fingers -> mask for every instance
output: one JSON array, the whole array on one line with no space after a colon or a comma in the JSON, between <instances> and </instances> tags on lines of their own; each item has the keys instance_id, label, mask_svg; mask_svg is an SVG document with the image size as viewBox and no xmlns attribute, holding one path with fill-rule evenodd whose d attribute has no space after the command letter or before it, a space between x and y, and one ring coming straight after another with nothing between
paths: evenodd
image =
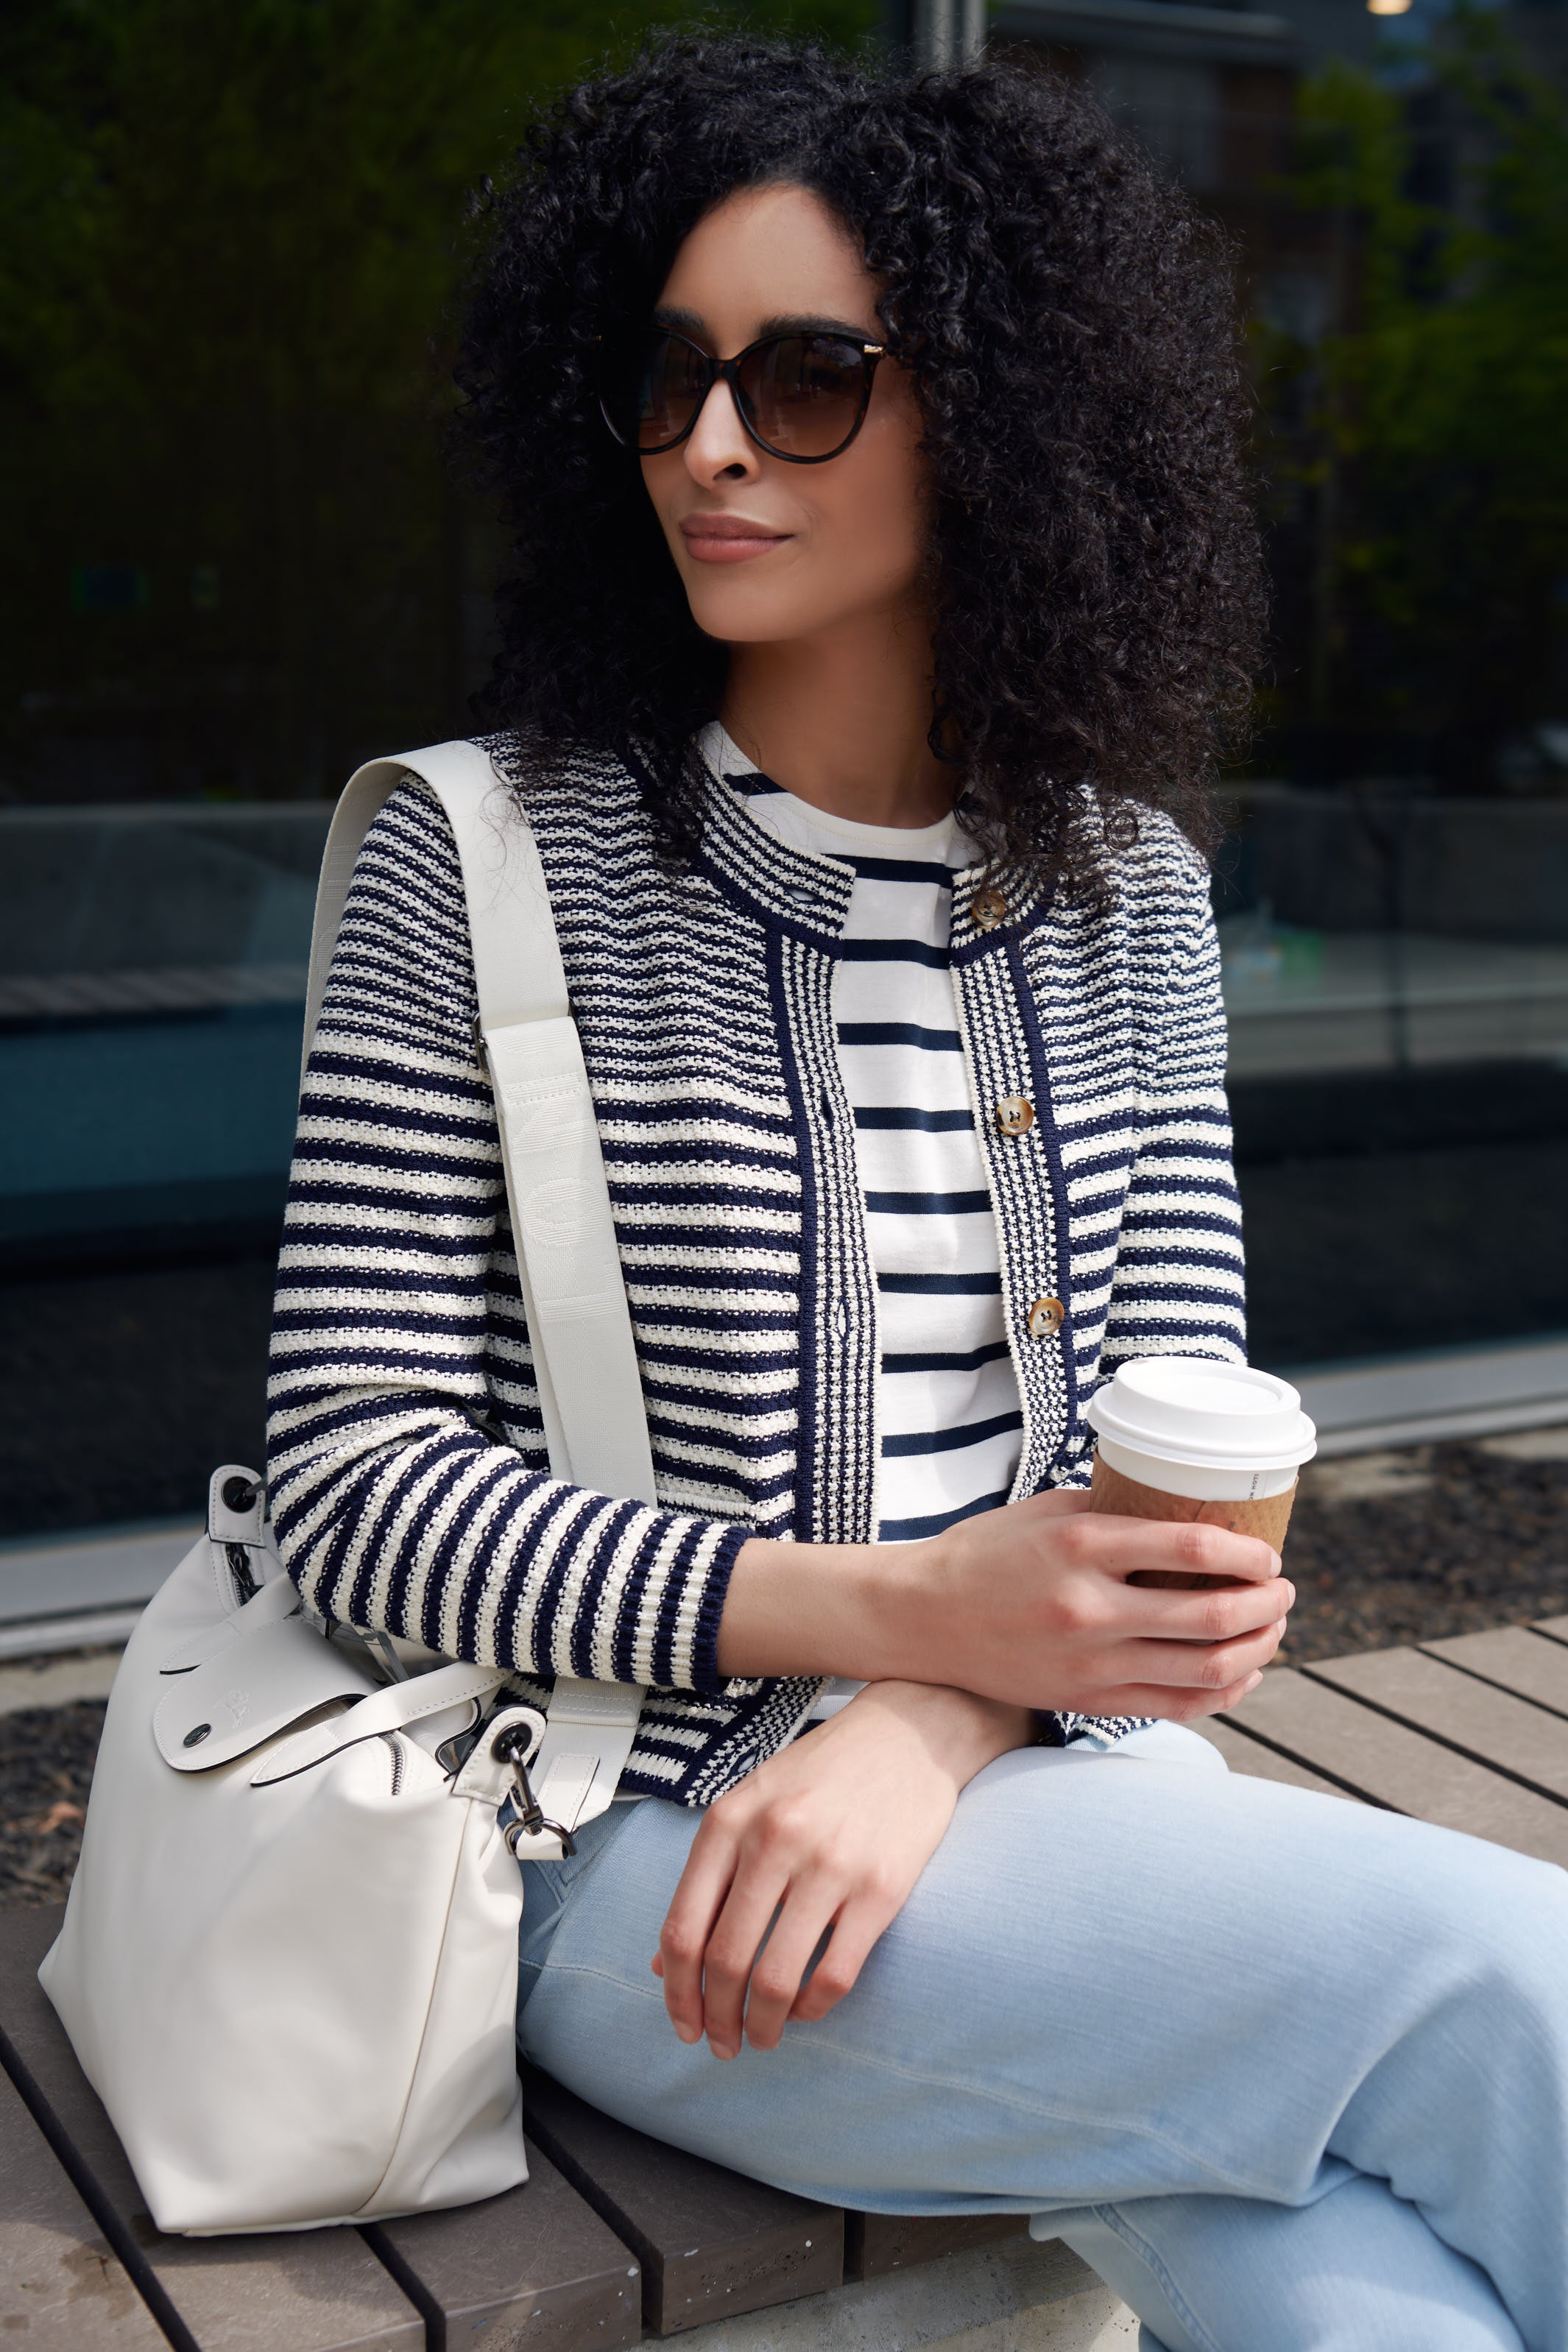
<instances>
[{"instance_id":1,"label":"fingers","mask_svg":"<svg viewBox=\"0 0 1568 2352\"><path fill-rule=\"evenodd\" d=\"M1136 1587L1127 1597L1141 1636L1196 1643L1231 1641L1264 1629L1281 1627L1297 1598L1293 1584L1281 1577L1264 1584L1222 1586L1198 1591Z\"/></svg>"},{"instance_id":2,"label":"fingers","mask_svg":"<svg viewBox=\"0 0 1568 2352\"><path fill-rule=\"evenodd\" d=\"M749 1855L744 1867L738 1871L709 1939L703 1963L702 2023L714 2055L725 2061L735 2056L740 2050L746 2014L747 1995L762 1945L789 1884L785 1873ZM821 1919L795 1969L792 1992L822 1925Z\"/></svg>"},{"instance_id":3,"label":"fingers","mask_svg":"<svg viewBox=\"0 0 1568 2352\"><path fill-rule=\"evenodd\" d=\"M695 1840L663 1927L653 1971L663 1979L667 2011L679 2038L689 2044L700 2040L704 2028L704 1955L734 1874L739 1848L716 1808L710 1812Z\"/></svg>"},{"instance_id":4,"label":"fingers","mask_svg":"<svg viewBox=\"0 0 1568 2352\"><path fill-rule=\"evenodd\" d=\"M854 1986L871 1950L896 1915L898 1906L889 1907L884 1902L863 1899L847 1904L835 1926L831 1940L789 2013L797 2021L816 2021L828 2013Z\"/></svg>"},{"instance_id":5,"label":"fingers","mask_svg":"<svg viewBox=\"0 0 1568 2352\"><path fill-rule=\"evenodd\" d=\"M1263 1583L1280 1576L1280 1556L1258 1538L1240 1534L1201 1521L1142 1520L1096 1513L1055 1540L1070 1540L1096 1565L1123 1578L1138 1572L1176 1572Z\"/></svg>"},{"instance_id":6,"label":"fingers","mask_svg":"<svg viewBox=\"0 0 1568 2352\"><path fill-rule=\"evenodd\" d=\"M1188 1641L1142 1640L1121 1654L1135 1662L1135 1672L1140 1682L1163 1688L1170 1686L1205 1691L1226 1690L1268 1664L1278 1650L1285 1628L1277 1623L1234 1641L1206 1643Z\"/></svg>"},{"instance_id":7,"label":"fingers","mask_svg":"<svg viewBox=\"0 0 1568 2352\"><path fill-rule=\"evenodd\" d=\"M1237 1683L1217 1689L1180 1688L1151 1684L1127 1684L1097 1693L1083 1711L1110 1717L1150 1717L1186 1724L1229 1710L1247 1696L1263 1680L1262 1673L1258 1670Z\"/></svg>"},{"instance_id":8,"label":"fingers","mask_svg":"<svg viewBox=\"0 0 1568 2352\"><path fill-rule=\"evenodd\" d=\"M754 2048L770 2051L777 2046L786 2020L799 2011L802 1979L825 1933L833 1923L835 1906L844 1890L808 1883L793 1885L752 1974L745 2020L746 2037ZM829 1951L837 1945L837 1929Z\"/></svg>"}]
</instances>

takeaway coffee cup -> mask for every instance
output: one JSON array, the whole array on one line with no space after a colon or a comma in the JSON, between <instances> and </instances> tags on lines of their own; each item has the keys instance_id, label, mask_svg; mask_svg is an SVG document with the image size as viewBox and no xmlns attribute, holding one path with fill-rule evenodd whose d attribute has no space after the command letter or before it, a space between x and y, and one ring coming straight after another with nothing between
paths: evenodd
<instances>
[{"instance_id":1,"label":"takeaway coffee cup","mask_svg":"<svg viewBox=\"0 0 1568 2352\"><path fill-rule=\"evenodd\" d=\"M1299 1467L1316 1452L1316 1427L1302 1411L1299 1392L1282 1379L1248 1367L1171 1356L1139 1359L1123 1365L1090 1402L1086 1417L1099 1437L1092 1491L1095 1511L1164 1520L1201 1520L1261 1538L1281 1549L1295 1496Z\"/></svg>"}]
</instances>

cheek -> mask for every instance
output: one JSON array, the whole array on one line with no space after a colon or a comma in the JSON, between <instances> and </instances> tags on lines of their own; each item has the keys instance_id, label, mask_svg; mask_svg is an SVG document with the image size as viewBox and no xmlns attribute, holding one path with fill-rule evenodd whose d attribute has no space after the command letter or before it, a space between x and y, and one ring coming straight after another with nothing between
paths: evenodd
<instances>
[{"instance_id":1,"label":"cheek","mask_svg":"<svg viewBox=\"0 0 1568 2352\"><path fill-rule=\"evenodd\" d=\"M802 553L825 609L843 613L902 596L921 577L929 528L921 467L910 434L899 419L896 426L864 431L844 456L809 472L802 468L803 505L810 511L811 528Z\"/></svg>"},{"instance_id":2,"label":"cheek","mask_svg":"<svg viewBox=\"0 0 1568 2352\"><path fill-rule=\"evenodd\" d=\"M679 503L685 480L680 453L678 449L655 457L641 459L639 467L644 492L650 502L668 542L674 548L679 536L671 517L679 510Z\"/></svg>"},{"instance_id":3,"label":"cheek","mask_svg":"<svg viewBox=\"0 0 1568 2352\"><path fill-rule=\"evenodd\" d=\"M901 437L888 434L868 438L862 464L847 477L834 535L838 562L865 581L878 580L887 593L899 593L913 584L921 570L928 529L921 472ZM847 455L851 459L860 452L858 442Z\"/></svg>"},{"instance_id":4,"label":"cheek","mask_svg":"<svg viewBox=\"0 0 1568 2352\"><path fill-rule=\"evenodd\" d=\"M822 468L822 490L824 557L839 571L846 585L857 582L864 593L897 596L913 586L921 575L929 533L926 466L920 448L922 425L911 394L900 382L893 397L874 407L864 429L843 457Z\"/></svg>"}]
</instances>

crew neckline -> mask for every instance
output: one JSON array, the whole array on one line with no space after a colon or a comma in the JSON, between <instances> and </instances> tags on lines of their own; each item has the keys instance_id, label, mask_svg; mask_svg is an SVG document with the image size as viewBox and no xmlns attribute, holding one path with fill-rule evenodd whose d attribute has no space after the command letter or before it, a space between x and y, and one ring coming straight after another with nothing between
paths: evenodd
<instances>
[{"instance_id":1,"label":"crew neckline","mask_svg":"<svg viewBox=\"0 0 1568 2352\"><path fill-rule=\"evenodd\" d=\"M880 825L844 817L808 802L775 782L742 753L719 721L713 723L712 761L725 779L745 793L752 779L767 788L763 804L777 798L799 814L799 819L829 839L868 855L898 856L912 863L923 858L951 865L972 862L973 851L955 811L922 827Z\"/></svg>"}]
</instances>

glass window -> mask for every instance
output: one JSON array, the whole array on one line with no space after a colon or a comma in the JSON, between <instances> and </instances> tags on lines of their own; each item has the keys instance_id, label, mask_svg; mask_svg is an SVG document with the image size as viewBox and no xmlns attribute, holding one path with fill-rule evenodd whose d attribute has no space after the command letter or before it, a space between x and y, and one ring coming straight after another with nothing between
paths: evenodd
<instances>
[{"instance_id":1,"label":"glass window","mask_svg":"<svg viewBox=\"0 0 1568 2352\"><path fill-rule=\"evenodd\" d=\"M1262 783L1243 794L1215 884L1230 1039L1230 1087L1247 1226L1252 1353L1279 1367L1481 1344L1568 1328L1568 798L1441 797L1388 786L1308 790Z\"/></svg>"}]
</instances>

